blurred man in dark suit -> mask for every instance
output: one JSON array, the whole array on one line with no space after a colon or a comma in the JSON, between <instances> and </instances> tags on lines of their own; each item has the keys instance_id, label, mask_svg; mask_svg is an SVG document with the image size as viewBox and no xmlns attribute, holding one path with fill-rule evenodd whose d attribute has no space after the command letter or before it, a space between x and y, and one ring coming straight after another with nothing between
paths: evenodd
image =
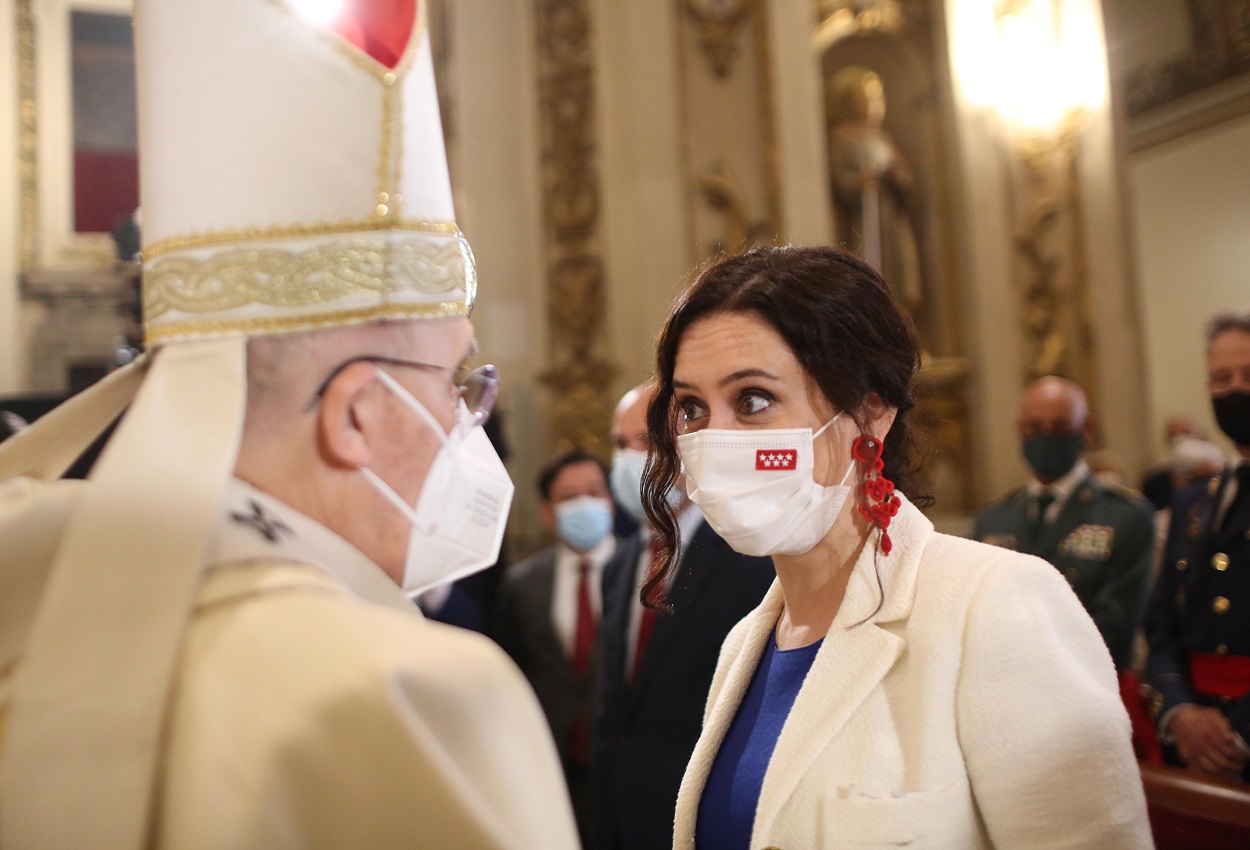
<instances>
[{"instance_id":1,"label":"blurred man in dark suit","mask_svg":"<svg viewBox=\"0 0 1250 850\"><path fill-rule=\"evenodd\" d=\"M701 729L704 708L721 643L734 624L758 605L776 575L770 559L740 555L715 533L680 488L670 494L681 532L682 560L667 594L673 612L661 615L640 605L639 590L652 558L652 532L641 509L641 474L649 443L644 415L652 390L646 385L630 391L619 402L613 422L614 457L611 480L616 500L642 524L638 533L622 541L608 569L604 591L603 644L603 704L596 759L601 850L670 850L676 799L682 776Z\"/></svg>"}]
</instances>

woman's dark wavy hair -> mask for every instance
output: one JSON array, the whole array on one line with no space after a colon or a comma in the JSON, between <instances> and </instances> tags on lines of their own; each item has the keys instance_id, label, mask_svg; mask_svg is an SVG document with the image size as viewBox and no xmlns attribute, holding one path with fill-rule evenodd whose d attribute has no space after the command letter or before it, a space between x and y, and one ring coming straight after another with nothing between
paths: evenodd
<instances>
[{"instance_id":1,"label":"woman's dark wavy hair","mask_svg":"<svg viewBox=\"0 0 1250 850\"><path fill-rule=\"evenodd\" d=\"M915 474L920 466L920 448L907 414L915 405L910 383L920 364L919 342L913 323L876 270L854 256L832 247L762 247L737 256L720 258L703 269L676 302L657 343L656 391L646 413L651 446L641 491L646 512L662 544L663 557L654 562L640 593L650 607L665 607L663 588L679 557L677 522L664 496L679 476L673 380L676 355L683 336L693 322L716 314L744 312L767 323L787 342L789 348L835 409L845 411L863 428L862 405L871 392L899 411L883 445L884 474L915 503L927 506L933 499L918 492Z\"/></svg>"}]
</instances>

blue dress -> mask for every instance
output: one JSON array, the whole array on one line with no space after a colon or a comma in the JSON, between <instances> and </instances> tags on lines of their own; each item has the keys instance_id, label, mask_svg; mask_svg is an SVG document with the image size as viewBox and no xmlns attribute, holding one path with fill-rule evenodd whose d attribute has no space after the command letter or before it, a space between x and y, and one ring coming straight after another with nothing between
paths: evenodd
<instances>
[{"instance_id":1,"label":"blue dress","mask_svg":"<svg viewBox=\"0 0 1250 850\"><path fill-rule=\"evenodd\" d=\"M700 800L696 828L696 850L748 850L757 805L766 770L779 736L822 641L797 649L782 651L777 648L774 632L770 639L732 724L717 754Z\"/></svg>"}]
</instances>

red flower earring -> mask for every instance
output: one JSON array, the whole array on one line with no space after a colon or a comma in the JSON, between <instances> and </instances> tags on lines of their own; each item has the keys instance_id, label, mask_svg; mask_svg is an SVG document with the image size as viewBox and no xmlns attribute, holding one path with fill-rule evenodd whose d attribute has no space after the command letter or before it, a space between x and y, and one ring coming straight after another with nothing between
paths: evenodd
<instances>
[{"instance_id":1,"label":"red flower earring","mask_svg":"<svg viewBox=\"0 0 1250 850\"><path fill-rule=\"evenodd\" d=\"M884 465L881 456L883 447L880 441L869 435L858 436L852 446L852 456L863 467L863 481L859 488L862 498L856 506L865 521L881 530L881 552L888 556L892 548L892 542L888 533L888 527L901 506L901 501L895 494L895 484L881 474Z\"/></svg>"}]
</instances>

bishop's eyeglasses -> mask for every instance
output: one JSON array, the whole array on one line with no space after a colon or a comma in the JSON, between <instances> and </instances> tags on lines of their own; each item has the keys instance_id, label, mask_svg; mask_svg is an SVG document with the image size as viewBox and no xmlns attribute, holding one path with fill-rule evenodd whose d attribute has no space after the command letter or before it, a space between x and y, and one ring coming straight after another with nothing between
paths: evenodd
<instances>
[{"instance_id":1,"label":"bishop's eyeglasses","mask_svg":"<svg viewBox=\"0 0 1250 850\"><path fill-rule=\"evenodd\" d=\"M445 366L381 355L361 355L346 360L333 369L319 387L305 410L311 410L323 396L331 382L347 367L357 362L368 362L386 365L439 371L452 373L458 395L473 418L474 425L482 425L489 419L498 394L499 382L499 371L496 366L488 364L469 370L464 367Z\"/></svg>"}]
</instances>

